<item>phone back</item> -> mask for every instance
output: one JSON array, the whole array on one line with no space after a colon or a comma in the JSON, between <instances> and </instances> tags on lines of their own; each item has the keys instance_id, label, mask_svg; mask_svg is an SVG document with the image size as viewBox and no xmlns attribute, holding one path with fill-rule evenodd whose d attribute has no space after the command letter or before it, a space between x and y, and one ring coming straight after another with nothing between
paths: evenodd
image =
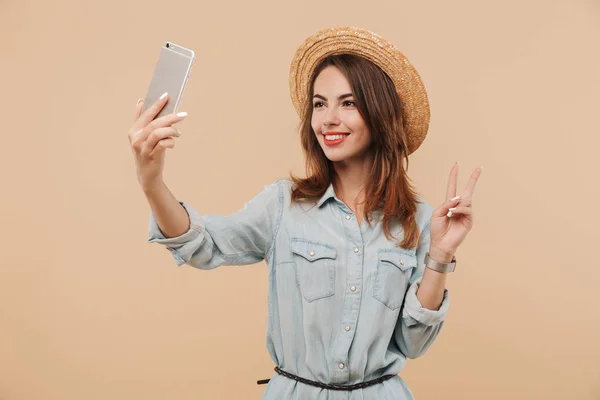
<instances>
[{"instance_id":1,"label":"phone back","mask_svg":"<svg viewBox=\"0 0 600 400\"><path fill-rule=\"evenodd\" d=\"M163 93L168 92L169 96L169 101L155 118L155 119L167 114L177 112L195 58L195 53L191 50L170 42L165 42L162 46L160 55L151 81L146 95L142 112L152 105Z\"/></svg>"}]
</instances>

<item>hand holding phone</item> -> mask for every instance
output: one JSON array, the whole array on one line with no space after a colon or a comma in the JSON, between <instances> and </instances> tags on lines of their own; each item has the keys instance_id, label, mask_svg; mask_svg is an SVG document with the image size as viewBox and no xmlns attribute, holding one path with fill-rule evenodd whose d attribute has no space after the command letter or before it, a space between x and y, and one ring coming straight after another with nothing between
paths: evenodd
<instances>
[{"instance_id":1,"label":"hand holding phone","mask_svg":"<svg viewBox=\"0 0 600 400\"><path fill-rule=\"evenodd\" d=\"M163 43L158 61L145 98L142 113L158 100L161 95L168 93L170 99L162 110L153 118L158 118L167 114L176 113L180 103L195 60L195 52L177 44L168 41Z\"/></svg>"},{"instance_id":2,"label":"hand holding phone","mask_svg":"<svg viewBox=\"0 0 600 400\"><path fill-rule=\"evenodd\" d=\"M128 132L128 136L133 153L139 182L143 189L146 190L161 183L165 157L165 149L174 147L175 143L174 139L182 134L173 125L181 121L188 115L184 112L178 113L177 111L194 59L194 52L168 42L164 45L145 99L140 99L136 105L134 122Z\"/></svg>"}]
</instances>

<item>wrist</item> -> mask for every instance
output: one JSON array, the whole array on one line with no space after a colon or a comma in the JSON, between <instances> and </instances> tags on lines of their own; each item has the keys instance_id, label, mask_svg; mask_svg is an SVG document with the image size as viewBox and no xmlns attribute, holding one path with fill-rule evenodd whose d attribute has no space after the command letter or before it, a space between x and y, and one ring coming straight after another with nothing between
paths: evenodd
<instances>
[{"instance_id":1,"label":"wrist","mask_svg":"<svg viewBox=\"0 0 600 400\"><path fill-rule=\"evenodd\" d=\"M156 180L151 182L141 184L142 190L145 194L151 194L163 188L165 185L164 181L161 179Z\"/></svg>"},{"instance_id":2,"label":"wrist","mask_svg":"<svg viewBox=\"0 0 600 400\"><path fill-rule=\"evenodd\" d=\"M430 247L429 252L429 257L433 260L444 263L450 263L452 260L454 256L454 251L451 251L439 249L434 247Z\"/></svg>"}]
</instances>

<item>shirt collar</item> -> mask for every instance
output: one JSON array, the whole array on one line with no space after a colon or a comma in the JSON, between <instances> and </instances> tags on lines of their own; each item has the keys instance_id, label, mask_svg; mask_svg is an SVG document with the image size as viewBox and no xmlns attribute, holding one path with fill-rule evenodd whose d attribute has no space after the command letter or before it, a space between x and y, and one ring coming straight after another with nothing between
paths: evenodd
<instances>
[{"instance_id":1,"label":"shirt collar","mask_svg":"<svg viewBox=\"0 0 600 400\"><path fill-rule=\"evenodd\" d=\"M332 198L336 198L334 188L332 183L331 182L325 192L318 201L317 203L317 207L321 207L328 199Z\"/></svg>"},{"instance_id":2,"label":"shirt collar","mask_svg":"<svg viewBox=\"0 0 600 400\"><path fill-rule=\"evenodd\" d=\"M319 208L331 198L335 199L340 207L344 208L347 212L351 212L343 202L337 198L334 189L333 184L329 184L328 188L320 198L317 203L317 207ZM371 212L371 216L378 221L383 217L383 212L380 210L376 210Z\"/></svg>"}]
</instances>

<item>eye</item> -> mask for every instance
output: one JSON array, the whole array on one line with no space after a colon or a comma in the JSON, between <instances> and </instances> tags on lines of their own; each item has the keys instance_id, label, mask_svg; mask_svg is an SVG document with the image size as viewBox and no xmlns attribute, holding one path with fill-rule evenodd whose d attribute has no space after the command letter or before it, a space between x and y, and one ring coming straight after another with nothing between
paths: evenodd
<instances>
[{"instance_id":1,"label":"eye","mask_svg":"<svg viewBox=\"0 0 600 400\"><path fill-rule=\"evenodd\" d=\"M350 103L350 106L356 106L355 102L353 101L344 101L343 104L346 105L348 103ZM322 106L323 104L322 102L317 102L313 104L314 108L319 108L321 104Z\"/></svg>"}]
</instances>

